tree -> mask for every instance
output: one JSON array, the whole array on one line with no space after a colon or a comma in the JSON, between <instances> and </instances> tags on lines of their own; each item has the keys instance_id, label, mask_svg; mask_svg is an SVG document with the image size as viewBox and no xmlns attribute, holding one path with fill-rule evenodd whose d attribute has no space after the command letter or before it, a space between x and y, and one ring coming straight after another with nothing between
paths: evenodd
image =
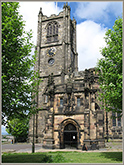
<instances>
[{"instance_id":1,"label":"tree","mask_svg":"<svg viewBox=\"0 0 124 165\"><path fill-rule=\"evenodd\" d=\"M6 116L7 120L11 120L14 118L27 118L27 112L30 112L32 107L32 97L31 93L35 93L36 89L37 89L38 81L33 81L33 79L37 80L35 79L39 76L38 75L37 73L33 71L33 67L36 60L36 53L33 55L31 55L32 48L34 47L33 43L31 41L32 36L32 32L25 32L24 26L25 28L25 26L22 15L20 15L18 10L19 8L19 3L17 2L3 2L2 5L2 123L5 124L5 118Z\"/></svg>"},{"instance_id":2,"label":"tree","mask_svg":"<svg viewBox=\"0 0 124 165\"><path fill-rule=\"evenodd\" d=\"M99 79L100 87L102 92L100 94L100 100L103 101L104 101L106 111L111 111L120 113L121 116L122 114L122 18L118 18L115 22L113 28L114 29L109 29L106 33L105 41L106 43L106 47L101 50L101 55L102 53L103 58L98 61L96 70L99 71Z\"/></svg>"},{"instance_id":3,"label":"tree","mask_svg":"<svg viewBox=\"0 0 124 165\"><path fill-rule=\"evenodd\" d=\"M13 136L14 136L16 142L19 141L17 142L22 141L20 142L24 141L23 142L27 140L28 134L28 126L29 120L27 119L20 119L14 118L16 119L13 119L7 123L6 131Z\"/></svg>"}]
</instances>

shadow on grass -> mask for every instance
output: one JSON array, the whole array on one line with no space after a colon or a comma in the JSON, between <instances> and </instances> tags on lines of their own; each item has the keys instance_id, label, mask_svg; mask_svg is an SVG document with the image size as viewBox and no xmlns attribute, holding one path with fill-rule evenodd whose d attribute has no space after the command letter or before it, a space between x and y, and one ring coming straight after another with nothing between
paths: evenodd
<instances>
[{"instance_id":1,"label":"shadow on grass","mask_svg":"<svg viewBox=\"0 0 124 165\"><path fill-rule=\"evenodd\" d=\"M108 159L111 159L113 161L122 161L122 152L103 152L102 151L101 156L106 158Z\"/></svg>"},{"instance_id":2,"label":"shadow on grass","mask_svg":"<svg viewBox=\"0 0 124 165\"><path fill-rule=\"evenodd\" d=\"M56 155L52 155L45 153L35 153L31 154L25 153L18 153L20 154L16 153L12 154L11 153L9 154L4 154L2 157L2 163L51 163L55 162L53 163L65 162L65 160L66 160L64 156L59 153L54 154Z\"/></svg>"},{"instance_id":3,"label":"shadow on grass","mask_svg":"<svg viewBox=\"0 0 124 165\"><path fill-rule=\"evenodd\" d=\"M6 154L2 156L2 163L37 163L35 162L40 163L49 163L53 161L52 157L51 155L43 154L18 154L14 153L16 154L7 154L6 156Z\"/></svg>"}]
</instances>

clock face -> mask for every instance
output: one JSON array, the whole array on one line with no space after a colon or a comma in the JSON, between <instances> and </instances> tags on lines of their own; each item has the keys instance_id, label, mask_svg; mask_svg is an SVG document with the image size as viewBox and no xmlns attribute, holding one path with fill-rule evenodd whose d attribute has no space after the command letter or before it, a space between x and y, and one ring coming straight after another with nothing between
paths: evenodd
<instances>
[{"instance_id":1,"label":"clock face","mask_svg":"<svg viewBox=\"0 0 124 165\"><path fill-rule=\"evenodd\" d=\"M55 61L53 58L50 58L48 61L49 65L53 65Z\"/></svg>"},{"instance_id":2,"label":"clock face","mask_svg":"<svg viewBox=\"0 0 124 165\"><path fill-rule=\"evenodd\" d=\"M47 54L49 57L53 57L55 54L56 50L53 46L53 48L51 48L47 50Z\"/></svg>"}]
</instances>

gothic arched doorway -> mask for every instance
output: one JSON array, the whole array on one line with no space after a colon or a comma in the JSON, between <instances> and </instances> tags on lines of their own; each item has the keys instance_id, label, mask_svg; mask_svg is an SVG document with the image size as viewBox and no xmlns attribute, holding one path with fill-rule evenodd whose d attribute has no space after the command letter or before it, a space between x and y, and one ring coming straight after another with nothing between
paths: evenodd
<instances>
[{"instance_id":1,"label":"gothic arched doorway","mask_svg":"<svg viewBox=\"0 0 124 165\"><path fill-rule=\"evenodd\" d=\"M59 136L60 144L60 148L65 148L69 147L70 148L74 147L78 149L78 148L80 144L79 140L80 138L80 126L76 121L76 120L69 118L68 118L64 120L60 123L59 128Z\"/></svg>"},{"instance_id":2,"label":"gothic arched doorway","mask_svg":"<svg viewBox=\"0 0 124 165\"><path fill-rule=\"evenodd\" d=\"M64 148L74 148L72 147L77 148L77 132L76 127L72 124L70 123L66 125L64 129L63 139L64 141Z\"/></svg>"}]
</instances>

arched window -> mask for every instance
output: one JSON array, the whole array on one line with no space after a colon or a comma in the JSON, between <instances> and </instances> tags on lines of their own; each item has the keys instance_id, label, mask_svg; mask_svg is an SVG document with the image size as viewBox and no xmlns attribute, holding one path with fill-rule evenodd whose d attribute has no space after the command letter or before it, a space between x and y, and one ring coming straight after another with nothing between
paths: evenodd
<instances>
[{"instance_id":1,"label":"arched window","mask_svg":"<svg viewBox=\"0 0 124 165\"><path fill-rule=\"evenodd\" d=\"M121 126L121 117L119 113L112 112L112 125L115 126Z\"/></svg>"},{"instance_id":2,"label":"arched window","mask_svg":"<svg viewBox=\"0 0 124 165\"><path fill-rule=\"evenodd\" d=\"M77 97L77 106L80 107L80 97Z\"/></svg>"},{"instance_id":3,"label":"arched window","mask_svg":"<svg viewBox=\"0 0 124 165\"><path fill-rule=\"evenodd\" d=\"M63 107L63 98L60 98L60 107Z\"/></svg>"},{"instance_id":4,"label":"arched window","mask_svg":"<svg viewBox=\"0 0 124 165\"><path fill-rule=\"evenodd\" d=\"M50 22L47 26L47 42L54 42L58 41L58 23L56 22Z\"/></svg>"}]
</instances>

